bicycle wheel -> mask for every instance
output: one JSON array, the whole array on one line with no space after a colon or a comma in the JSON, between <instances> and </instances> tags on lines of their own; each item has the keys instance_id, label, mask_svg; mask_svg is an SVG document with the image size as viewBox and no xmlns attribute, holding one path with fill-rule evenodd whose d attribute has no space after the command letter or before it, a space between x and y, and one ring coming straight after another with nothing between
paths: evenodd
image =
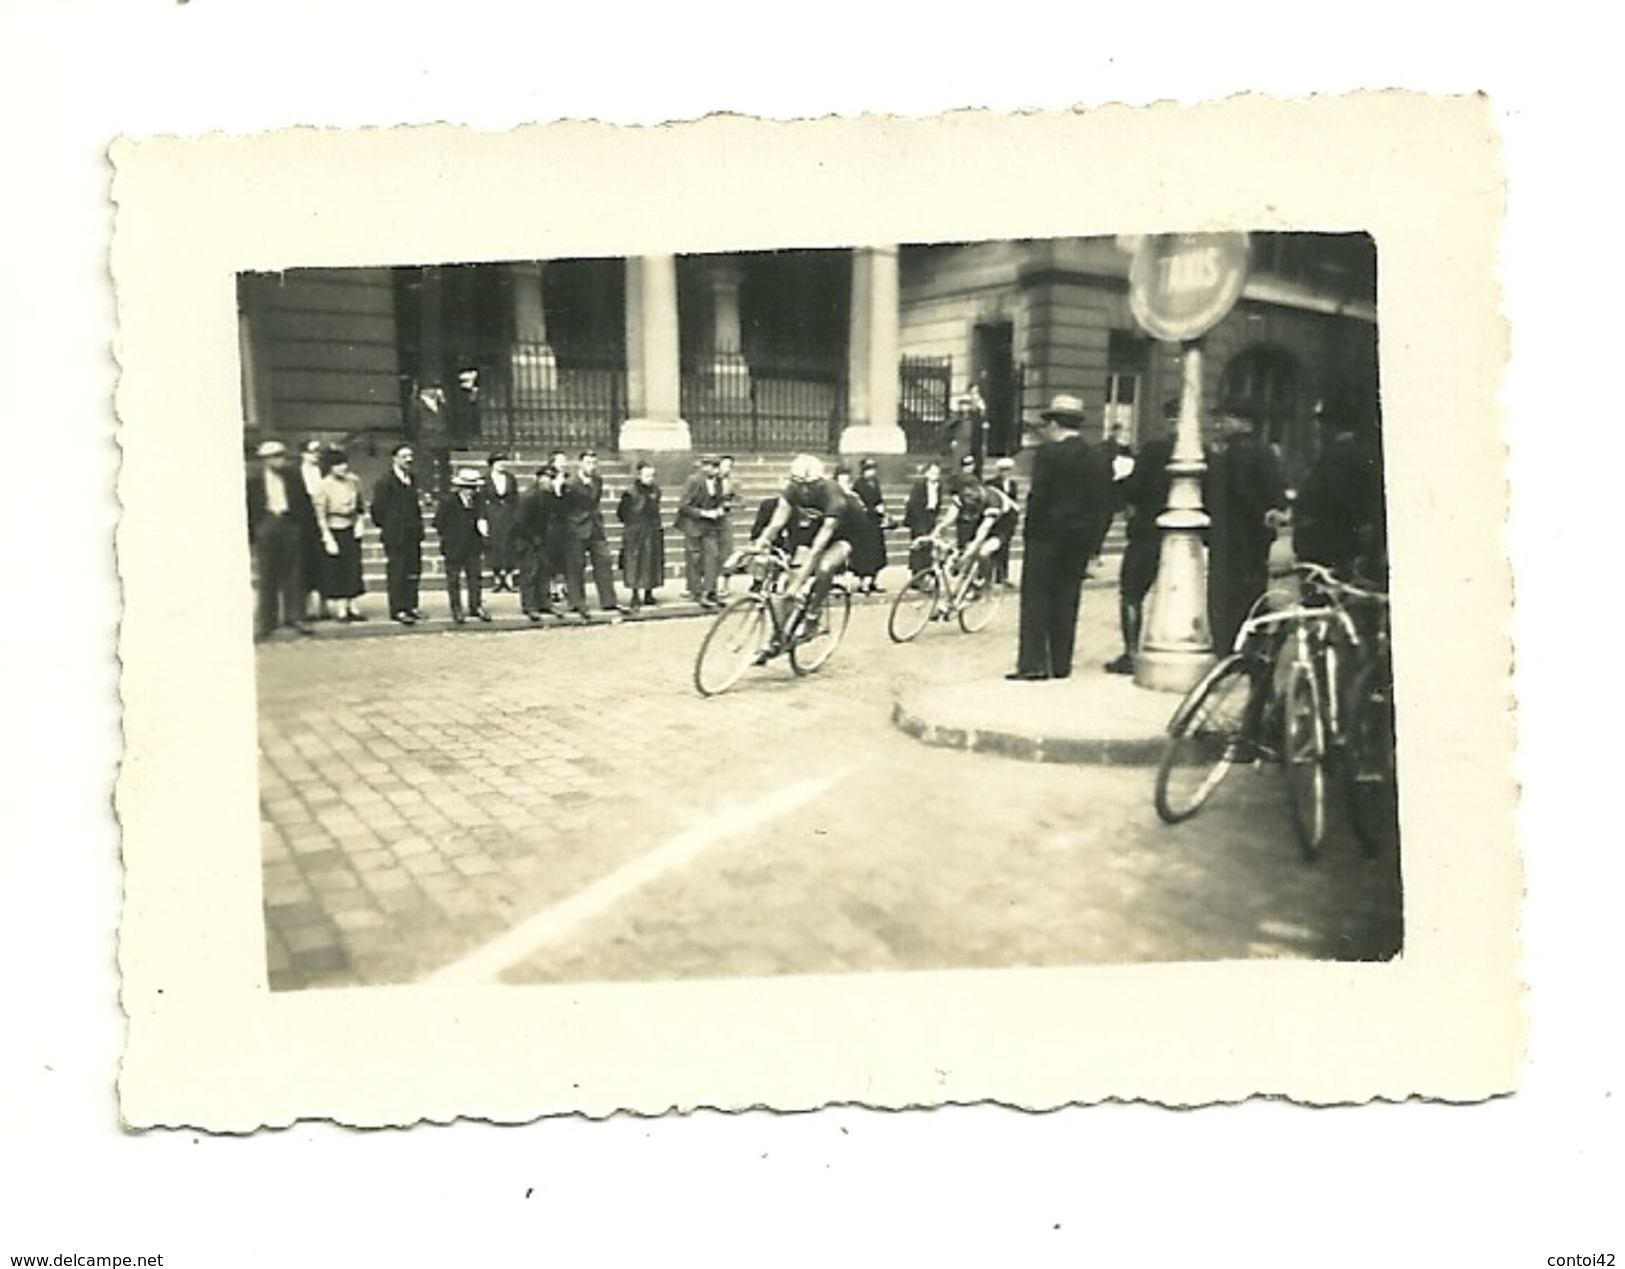
<instances>
[{"instance_id":1,"label":"bicycle wheel","mask_svg":"<svg viewBox=\"0 0 1625 1269\"><path fill-rule=\"evenodd\" d=\"M1326 821L1324 732L1320 707L1319 687L1311 666L1300 661L1290 667L1282 696L1282 760L1285 768L1296 836L1304 859L1311 861L1318 859L1324 841Z\"/></svg>"},{"instance_id":2,"label":"bicycle wheel","mask_svg":"<svg viewBox=\"0 0 1625 1269\"><path fill-rule=\"evenodd\" d=\"M915 573L894 597L889 613L887 627L889 637L896 643L905 643L917 636L931 620L937 609L940 589L940 579L936 569L924 569Z\"/></svg>"},{"instance_id":3,"label":"bicycle wheel","mask_svg":"<svg viewBox=\"0 0 1625 1269\"><path fill-rule=\"evenodd\" d=\"M1397 793L1391 667L1385 656L1370 662L1359 670L1349 692L1350 707L1343 770L1344 791L1351 825L1366 856L1374 856L1388 843L1398 842Z\"/></svg>"},{"instance_id":4,"label":"bicycle wheel","mask_svg":"<svg viewBox=\"0 0 1625 1269\"><path fill-rule=\"evenodd\" d=\"M997 614L1002 598L1000 590L993 584L991 561L983 557L977 561L962 596L958 616L959 625L966 633L977 633L987 628Z\"/></svg>"},{"instance_id":5,"label":"bicycle wheel","mask_svg":"<svg viewBox=\"0 0 1625 1269\"><path fill-rule=\"evenodd\" d=\"M767 600L759 595L744 595L730 601L714 619L699 648L694 667L695 687L702 696L714 696L733 686L768 645L772 622L767 611Z\"/></svg>"},{"instance_id":6,"label":"bicycle wheel","mask_svg":"<svg viewBox=\"0 0 1625 1269\"><path fill-rule=\"evenodd\" d=\"M789 655L792 669L799 675L811 674L826 662L841 642L849 622L851 605L850 594L843 586L836 584L831 589L818 609L809 612L803 620L801 631L791 644Z\"/></svg>"},{"instance_id":7,"label":"bicycle wheel","mask_svg":"<svg viewBox=\"0 0 1625 1269\"><path fill-rule=\"evenodd\" d=\"M1250 703L1260 684L1252 661L1233 653L1211 669L1182 702L1169 726L1170 735L1157 768L1154 799L1158 817L1171 824L1183 821L1200 810L1234 764L1251 760L1252 745L1249 736Z\"/></svg>"}]
</instances>

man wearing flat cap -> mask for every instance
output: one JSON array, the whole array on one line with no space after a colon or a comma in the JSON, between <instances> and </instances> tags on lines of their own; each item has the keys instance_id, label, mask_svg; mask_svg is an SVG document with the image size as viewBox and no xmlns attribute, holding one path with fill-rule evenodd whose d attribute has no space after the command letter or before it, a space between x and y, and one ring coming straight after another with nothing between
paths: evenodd
<instances>
[{"instance_id":1,"label":"man wearing flat cap","mask_svg":"<svg viewBox=\"0 0 1625 1269\"><path fill-rule=\"evenodd\" d=\"M1006 678L1017 681L1065 679L1071 675L1082 583L1112 510L1111 469L1105 457L1081 438L1080 430L1085 418L1083 402L1075 395L1059 394L1042 414L1045 438L1034 454L1024 533L1025 553L1022 574L1017 667Z\"/></svg>"},{"instance_id":2,"label":"man wearing flat cap","mask_svg":"<svg viewBox=\"0 0 1625 1269\"><path fill-rule=\"evenodd\" d=\"M722 555L722 522L727 514L728 497L715 456L704 456L697 465L697 470L685 481L676 515L677 527L684 536L686 581L689 594L707 609L719 606L718 588Z\"/></svg>"},{"instance_id":3,"label":"man wearing flat cap","mask_svg":"<svg viewBox=\"0 0 1625 1269\"><path fill-rule=\"evenodd\" d=\"M317 532L314 508L301 478L291 469L286 445L278 441L267 441L258 447L259 469L247 477L246 496L249 539L258 574L255 639L262 642L282 624L306 636L312 632L304 613L305 593L303 546L306 534Z\"/></svg>"}]
</instances>

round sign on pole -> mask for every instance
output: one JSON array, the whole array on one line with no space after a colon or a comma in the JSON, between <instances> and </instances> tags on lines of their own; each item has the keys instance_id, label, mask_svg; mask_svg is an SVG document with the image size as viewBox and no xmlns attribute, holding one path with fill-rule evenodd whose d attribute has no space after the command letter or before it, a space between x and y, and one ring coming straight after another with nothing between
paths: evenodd
<instances>
[{"instance_id":1,"label":"round sign on pole","mask_svg":"<svg viewBox=\"0 0 1625 1269\"><path fill-rule=\"evenodd\" d=\"M1228 314L1240 296L1248 275L1250 244L1246 232L1148 235L1141 240L1130 268L1130 303L1137 321L1152 337L1171 342L1189 342L1208 332Z\"/></svg>"}]
</instances>

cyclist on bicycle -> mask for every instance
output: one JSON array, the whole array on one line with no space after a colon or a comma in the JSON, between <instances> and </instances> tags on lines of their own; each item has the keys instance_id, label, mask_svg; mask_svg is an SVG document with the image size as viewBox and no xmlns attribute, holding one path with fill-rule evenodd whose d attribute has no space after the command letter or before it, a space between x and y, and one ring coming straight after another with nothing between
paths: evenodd
<instances>
[{"instance_id":1,"label":"cyclist on bicycle","mask_svg":"<svg viewBox=\"0 0 1625 1269\"><path fill-rule=\"evenodd\" d=\"M1014 500L1000 489L984 481L974 471L973 461L963 461L960 476L948 492L931 535L939 544L946 545L946 532L950 525L956 526L956 544L961 550L961 570L972 568L981 558L990 558L1000 549L1001 541L994 533L994 528L1003 517L1017 510Z\"/></svg>"},{"instance_id":2,"label":"cyclist on bicycle","mask_svg":"<svg viewBox=\"0 0 1625 1269\"><path fill-rule=\"evenodd\" d=\"M780 493L778 504L767 524L756 534L750 550L762 553L794 519L804 518L818 522L804 556L791 577L790 593L796 597L807 596L807 609L816 611L833 584L835 577L848 566L862 511L861 504L825 475L823 463L815 456L803 454L793 460L788 480Z\"/></svg>"}]
</instances>

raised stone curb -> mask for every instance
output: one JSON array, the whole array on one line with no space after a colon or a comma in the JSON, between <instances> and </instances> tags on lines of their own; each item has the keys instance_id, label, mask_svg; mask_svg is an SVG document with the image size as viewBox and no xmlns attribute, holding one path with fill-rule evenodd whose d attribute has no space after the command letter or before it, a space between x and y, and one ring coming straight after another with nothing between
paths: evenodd
<instances>
[{"instance_id":1,"label":"raised stone curb","mask_svg":"<svg viewBox=\"0 0 1625 1269\"><path fill-rule=\"evenodd\" d=\"M904 733L930 746L992 754L1022 761L1086 765L1153 766L1159 761L1166 743L1165 725L1179 702L1178 695L1144 692L1123 679L1060 685L994 683L941 686L916 690L893 704L892 723ZM1058 692L1063 694L1049 699L1047 708L1024 709L1023 693Z\"/></svg>"}]
</instances>

